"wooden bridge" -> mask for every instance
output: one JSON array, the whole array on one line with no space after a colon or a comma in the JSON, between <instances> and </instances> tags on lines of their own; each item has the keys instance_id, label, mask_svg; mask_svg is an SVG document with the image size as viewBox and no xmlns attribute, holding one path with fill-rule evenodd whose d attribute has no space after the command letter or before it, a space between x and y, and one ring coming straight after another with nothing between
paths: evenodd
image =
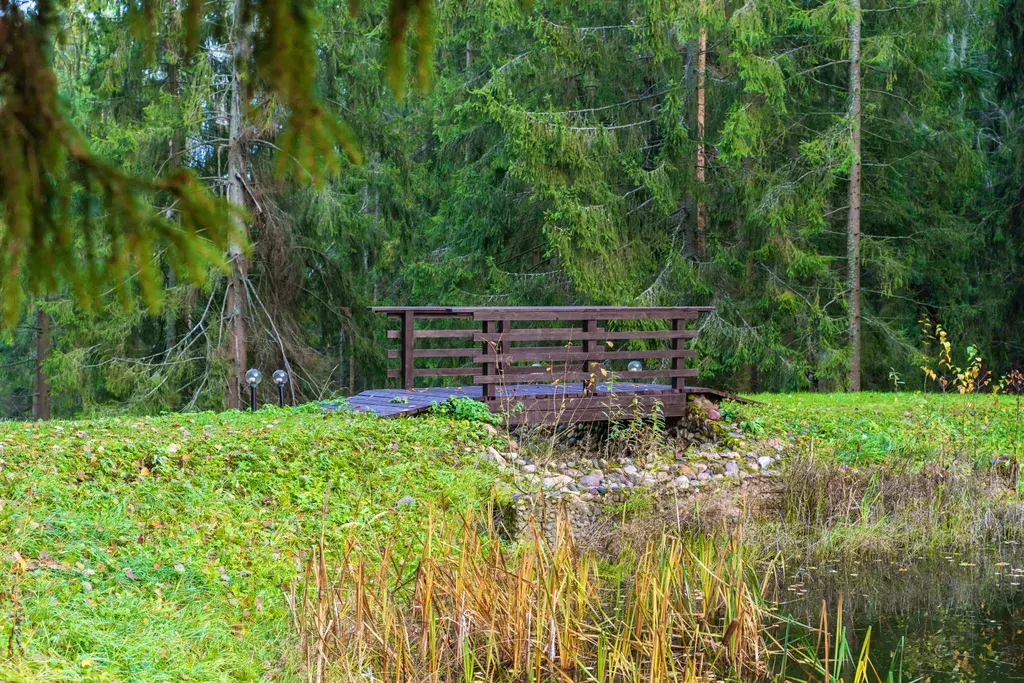
<instances>
[{"instance_id":1,"label":"wooden bridge","mask_svg":"<svg viewBox=\"0 0 1024 683\"><path fill-rule=\"evenodd\" d=\"M453 395L482 400L493 412L505 414L511 424L548 424L630 418L658 411L666 418L684 417L688 393L728 396L723 392L687 385L686 380L697 378L697 369L686 364L698 354L688 343L700 334L692 323L713 307L419 307L388 306L371 308L399 324L387 331L387 338L398 342L388 353L389 359L397 360L397 368L389 369L387 377L397 379L399 388L365 391L347 400L352 409L388 416L415 414ZM424 383L439 378L466 379L465 386L417 387L417 379Z\"/></svg>"}]
</instances>

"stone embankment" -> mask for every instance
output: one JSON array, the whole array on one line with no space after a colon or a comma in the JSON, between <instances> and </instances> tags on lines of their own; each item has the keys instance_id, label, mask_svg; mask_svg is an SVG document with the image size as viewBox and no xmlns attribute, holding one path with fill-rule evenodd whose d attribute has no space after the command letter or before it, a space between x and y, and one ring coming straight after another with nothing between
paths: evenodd
<instances>
[{"instance_id":1,"label":"stone embankment","mask_svg":"<svg viewBox=\"0 0 1024 683\"><path fill-rule=\"evenodd\" d=\"M779 438L751 439L734 425L726 426L715 420L705 420L700 429L681 434L674 452L667 443L651 450L647 456L595 454L571 447L556 449L553 457L542 458L512 441L505 453L490 447L481 457L496 464L503 473L502 480L512 487L512 504L515 522L520 531L534 518L550 531L559 515L567 514L577 534L585 533L604 517L621 512L625 506L641 506L654 515L672 514L682 505L691 505L693 497L748 485L752 479L774 476L785 450L785 443ZM705 411L718 418L717 406Z\"/></svg>"}]
</instances>

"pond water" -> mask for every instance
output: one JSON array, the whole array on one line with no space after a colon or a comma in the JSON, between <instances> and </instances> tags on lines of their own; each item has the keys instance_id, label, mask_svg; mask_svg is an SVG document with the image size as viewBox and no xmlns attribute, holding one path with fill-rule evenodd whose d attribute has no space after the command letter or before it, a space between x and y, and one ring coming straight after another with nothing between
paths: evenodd
<instances>
[{"instance_id":1,"label":"pond water","mask_svg":"<svg viewBox=\"0 0 1024 683\"><path fill-rule=\"evenodd\" d=\"M902 669L902 681L959 682L1024 682L1024 548L1006 545L967 557L951 555L904 564L876 561L787 567L778 596L785 612L798 621L816 626L820 624L824 601L827 605L831 633L835 633L836 608L842 595L844 624L855 658L870 626L871 632L871 660L884 681L895 654L895 671Z\"/></svg>"}]
</instances>

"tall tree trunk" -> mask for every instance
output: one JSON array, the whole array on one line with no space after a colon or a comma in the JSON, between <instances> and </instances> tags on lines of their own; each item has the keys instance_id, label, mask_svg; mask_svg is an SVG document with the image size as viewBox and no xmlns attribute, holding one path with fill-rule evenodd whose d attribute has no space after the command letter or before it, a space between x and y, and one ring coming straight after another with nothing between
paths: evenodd
<instances>
[{"instance_id":1,"label":"tall tree trunk","mask_svg":"<svg viewBox=\"0 0 1024 683\"><path fill-rule=\"evenodd\" d=\"M36 335L35 385L33 401L33 418L39 420L49 419L51 415L51 395L49 378L44 368L44 364L49 357L51 345L50 315L42 306L37 306L35 327Z\"/></svg>"},{"instance_id":2,"label":"tall tree trunk","mask_svg":"<svg viewBox=\"0 0 1024 683\"><path fill-rule=\"evenodd\" d=\"M241 409L244 403L242 388L247 367L247 331L246 326L247 304L246 282L248 265L244 252L247 230L244 220L236 216L236 237L229 246L227 254L230 271L227 282L225 308L227 320L229 364L229 374L227 380L226 404L229 409ZM240 79L244 60L248 58L249 46L249 35L247 27L243 26L243 2L236 0L232 30L233 52L229 122L227 196L228 202L239 209L244 209L246 203L244 179L247 162L246 142L243 135L244 113L244 89Z\"/></svg>"},{"instance_id":3,"label":"tall tree trunk","mask_svg":"<svg viewBox=\"0 0 1024 683\"><path fill-rule=\"evenodd\" d=\"M697 49L697 88L696 132L697 136L696 167L696 178L698 186L698 198L696 204L695 256L697 260L702 260L706 253L706 219L704 203L701 197L706 178L705 173L706 162L705 145L705 115L707 29L701 25ZM700 7L703 21L703 13L705 9L705 4L702 0Z\"/></svg>"},{"instance_id":4,"label":"tall tree trunk","mask_svg":"<svg viewBox=\"0 0 1024 683\"><path fill-rule=\"evenodd\" d=\"M851 151L853 159L849 175L847 241L849 315L848 321L850 341L850 391L861 391L861 262L860 245L861 229L860 222L862 165L861 156L861 73L860 62L861 40L861 0L850 0L855 15L849 26L849 114L851 129Z\"/></svg>"},{"instance_id":5,"label":"tall tree trunk","mask_svg":"<svg viewBox=\"0 0 1024 683\"><path fill-rule=\"evenodd\" d=\"M470 39L467 39L465 46L465 72L467 88L471 80L471 71L475 58ZM471 136L467 133L465 142L464 155L464 163L469 164L471 160Z\"/></svg>"},{"instance_id":6,"label":"tall tree trunk","mask_svg":"<svg viewBox=\"0 0 1024 683\"><path fill-rule=\"evenodd\" d=\"M165 298L164 307L164 345L166 361L169 361L176 342L176 324L177 312L176 307L169 305ZM168 168L177 170L181 166L182 136L180 129L173 132L168 142ZM168 76L166 90L174 99L178 97L180 88L179 84L177 60L169 60L167 67ZM165 292L171 292L177 283L175 269L168 263L166 272L165 285ZM176 214L173 204L166 208L165 215L168 221L174 220Z\"/></svg>"},{"instance_id":7,"label":"tall tree trunk","mask_svg":"<svg viewBox=\"0 0 1024 683\"><path fill-rule=\"evenodd\" d=\"M688 259L693 259L696 254L696 233L694 192L691 185L686 191L677 210L679 217L677 229L682 235L683 254ZM690 101L696 90L695 85L695 55L697 51L697 45L692 41L687 43L682 85L680 96L681 101L685 102ZM693 112L684 106L680 118L679 125L688 132L694 129Z\"/></svg>"}]
</instances>

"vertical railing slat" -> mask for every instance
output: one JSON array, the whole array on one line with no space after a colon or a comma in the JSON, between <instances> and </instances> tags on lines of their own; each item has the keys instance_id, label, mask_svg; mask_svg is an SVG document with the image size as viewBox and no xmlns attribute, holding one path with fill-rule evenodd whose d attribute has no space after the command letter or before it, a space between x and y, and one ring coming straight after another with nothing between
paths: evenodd
<instances>
[{"instance_id":1,"label":"vertical railing slat","mask_svg":"<svg viewBox=\"0 0 1024 683\"><path fill-rule=\"evenodd\" d=\"M414 348L415 312L412 310L407 310L402 313L402 322L401 326L402 336L401 340L402 344L401 378L402 384L402 389L407 390L414 388L415 371L414 362Z\"/></svg>"},{"instance_id":2,"label":"vertical railing slat","mask_svg":"<svg viewBox=\"0 0 1024 683\"><path fill-rule=\"evenodd\" d=\"M671 381L673 390L682 392L685 388L685 378L681 377L673 377ZM685 369L685 358L679 355L672 357L672 369ZM685 340L679 337L672 339L672 347L674 351L679 352L685 349ZM672 322L674 331L680 331L685 330L686 324L686 319L675 318Z\"/></svg>"},{"instance_id":3,"label":"vertical railing slat","mask_svg":"<svg viewBox=\"0 0 1024 683\"><path fill-rule=\"evenodd\" d=\"M484 384L482 388L483 396L484 400L495 398L495 384ZM481 365L481 371L483 375L491 375L495 374L495 362L485 361ZM485 335L494 331L494 324L491 322L486 320L481 322L482 331ZM486 356L493 356L493 348L490 342L484 341L482 344L482 354Z\"/></svg>"}]
</instances>

